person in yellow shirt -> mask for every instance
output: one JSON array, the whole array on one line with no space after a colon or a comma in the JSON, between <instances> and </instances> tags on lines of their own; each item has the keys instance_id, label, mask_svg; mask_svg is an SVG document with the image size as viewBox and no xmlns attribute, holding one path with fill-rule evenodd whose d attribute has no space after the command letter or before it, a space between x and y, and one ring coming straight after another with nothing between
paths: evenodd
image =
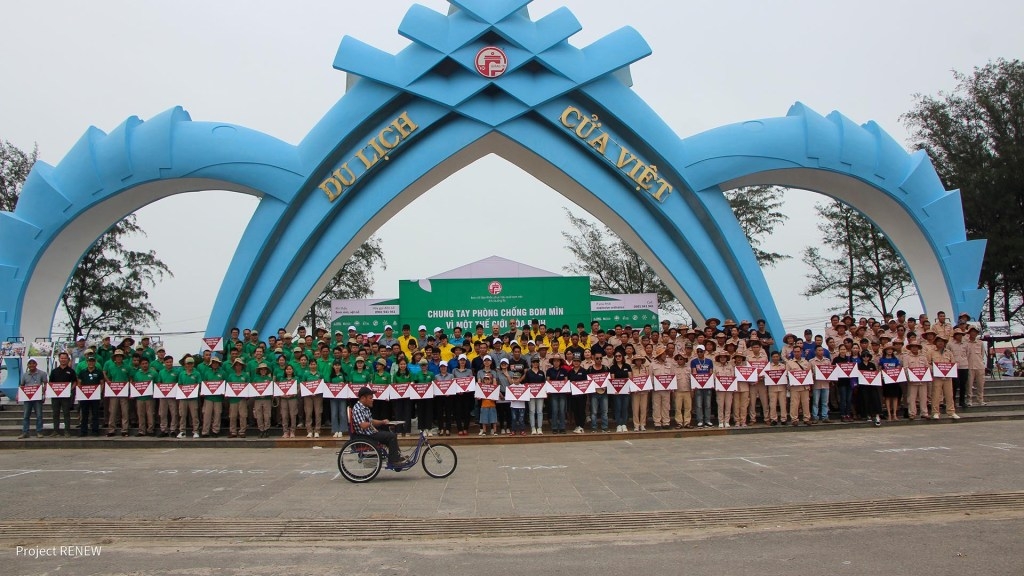
<instances>
[{"instance_id":1,"label":"person in yellow shirt","mask_svg":"<svg viewBox=\"0 0 1024 576\"><path fill-rule=\"evenodd\" d=\"M439 338L439 341L435 347L440 354L441 361L447 362L454 358L454 346L450 344L447 335L442 333Z\"/></svg>"},{"instance_id":2,"label":"person in yellow shirt","mask_svg":"<svg viewBox=\"0 0 1024 576\"><path fill-rule=\"evenodd\" d=\"M413 346L415 347L416 339L411 334L411 328L409 324L404 324L402 327L402 333L397 339L402 351L406 354L407 357L411 357L413 350L409 347L410 340L414 342Z\"/></svg>"}]
</instances>

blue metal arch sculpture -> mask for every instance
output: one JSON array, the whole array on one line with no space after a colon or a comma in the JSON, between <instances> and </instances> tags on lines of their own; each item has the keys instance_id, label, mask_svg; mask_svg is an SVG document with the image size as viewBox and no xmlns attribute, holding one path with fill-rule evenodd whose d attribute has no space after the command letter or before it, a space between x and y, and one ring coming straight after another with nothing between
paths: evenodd
<instances>
[{"instance_id":1,"label":"blue metal arch sculpture","mask_svg":"<svg viewBox=\"0 0 1024 576\"><path fill-rule=\"evenodd\" d=\"M630 88L628 66L651 52L639 33L627 27L579 50L567 42L582 27L566 8L533 22L526 11L529 0L454 0L448 16L413 5L398 30L413 43L395 56L346 37L334 65L358 80L297 147L237 126L194 122L178 107L145 123L133 117L108 135L91 128L57 167L36 164L14 213L0 213L0 239L8 249L0 258L0 337L48 334L61 289L86 248L119 218L170 193L226 188L262 198L218 295L207 331L217 335L233 324L272 329L293 323L327 279L333 263L343 261L390 215L448 175L487 153L501 154L594 213L633 244L652 263L698 320L710 316L765 317L773 331L784 330L765 279L721 191L754 183L788 184L834 195L862 211L892 237L916 277L927 310L980 310L985 294L976 288L985 241L966 241L959 192L946 192L924 154L908 154L873 123L860 127L836 113L825 119L797 104L788 117L735 124L681 140ZM478 50L498 44L508 56L508 70L498 78L485 78L472 67ZM675 192L647 190L655 177ZM346 161L366 167L360 172L345 172ZM637 160L622 169L624 149ZM595 133L608 134L604 143L588 140Z\"/></svg>"}]
</instances>

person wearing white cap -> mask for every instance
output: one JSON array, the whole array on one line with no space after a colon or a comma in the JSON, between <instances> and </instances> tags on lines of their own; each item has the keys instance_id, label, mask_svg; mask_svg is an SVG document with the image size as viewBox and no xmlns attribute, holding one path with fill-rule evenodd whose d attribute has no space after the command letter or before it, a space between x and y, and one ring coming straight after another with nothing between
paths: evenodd
<instances>
[{"instance_id":1,"label":"person wearing white cap","mask_svg":"<svg viewBox=\"0 0 1024 576\"><path fill-rule=\"evenodd\" d=\"M35 418L35 437L41 437L43 428L43 399L37 400L28 400L23 403L22 435L18 439L24 439L29 437L29 430L30 420L33 414ZM29 386L45 386L48 381L48 375L43 371L37 369L37 362L34 358L30 358L27 362L27 369L22 375L19 384L20 387ZM42 398L43 391L41 389L39 398Z\"/></svg>"},{"instance_id":2,"label":"person wearing white cap","mask_svg":"<svg viewBox=\"0 0 1024 576\"><path fill-rule=\"evenodd\" d=\"M393 328L391 325L386 325L382 334L378 341L379 345L383 348L391 349L399 341L395 336Z\"/></svg>"},{"instance_id":3,"label":"person wearing white cap","mask_svg":"<svg viewBox=\"0 0 1024 576\"><path fill-rule=\"evenodd\" d=\"M453 410L454 410L455 420L458 435L464 436L468 434L470 415L475 404L475 394L472 392L463 392L455 395ZM455 367L452 370L452 376L456 379L473 378L475 374L469 362L466 354L460 354L456 359Z\"/></svg>"},{"instance_id":4,"label":"person wearing white cap","mask_svg":"<svg viewBox=\"0 0 1024 576\"><path fill-rule=\"evenodd\" d=\"M697 419L697 428L709 427L712 426L712 416L711 412L712 402L712 389L699 389L695 391L694 400ZM690 370L692 375L712 375L714 367L713 361L706 357L706 349L704 345L697 345L695 348L696 357L690 361Z\"/></svg>"}]
</instances>

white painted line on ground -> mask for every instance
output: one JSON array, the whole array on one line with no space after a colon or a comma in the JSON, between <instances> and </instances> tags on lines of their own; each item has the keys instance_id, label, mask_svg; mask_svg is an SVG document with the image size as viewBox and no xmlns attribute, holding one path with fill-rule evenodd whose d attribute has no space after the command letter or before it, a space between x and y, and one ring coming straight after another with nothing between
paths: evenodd
<instances>
[{"instance_id":1,"label":"white painted line on ground","mask_svg":"<svg viewBox=\"0 0 1024 576\"><path fill-rule=\"evenodd\" d=\"M979 444L979 446L991 448L999 450L1004 451L1020 450L1024 448L1013 444L1003 443L997 443L993 445L983 444Z\"/></svg>"},{"instance_id":2,"label":"white painted line on ground","mask_svg":"<svg viewBox=\"0 0 1024 576\"><path fill-rule=\"evenodd\" d=\"M761 455L759 456L729 457L695 459L687 460L690 462L715 461L735 460L739 460L761 467L769 468L770 467L755 460L770 458L776 458L791 457L788 455Z\"/></svg>"},{"instance_id":3,"label":"white painted line on ground","mask_svg":"<svg viewBox=\"0 0 1024 576\"><path fill-rule=\"evenodd\" d=\"M947 451L952 449L941 445L936 447L928 447L906 448L879 449L873 451L880 453L900 453L918 451Z\"/></svg>"}]
</instances>

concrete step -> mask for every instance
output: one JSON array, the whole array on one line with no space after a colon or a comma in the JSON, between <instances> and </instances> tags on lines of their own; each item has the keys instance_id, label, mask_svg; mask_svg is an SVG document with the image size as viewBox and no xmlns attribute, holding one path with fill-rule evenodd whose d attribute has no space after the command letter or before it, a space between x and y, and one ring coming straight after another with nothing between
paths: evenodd
<instances>
[{"instance_id":1,"label":"concrete step","mask_svg":"<svg viewBox=\"0 0 1024 576\"><path fill-rule=\"evenodd\" d=\"M347 439L335 439L328 436L317 439L296 438L282 439L280 429L272 429L270 438L260 439L250 433L246 439L228 439L225 432L218 438L196 439L191 438L119 437L108 438L104 436L81 438L73 434L71 438L32 438L20 440L10 435L0 436L0 449L125 448L296 448L337 450ZM816 431L861 428L874 428L873 424L862 421L847 423L834 421L828 424L795 427L789 426L767 426L760 424L743 428L732 427L727 429L715 428L654 431L617 433L613 432L553 435L547 430L542 436L478 436L476 426L472 426L469 436L430 437L430 443L458 446L498 444L517 444L639 440L651 438L681 438L705 436L775 433L812 433ZM1024 420L1024 410L964 413L958 421L944 415L938 420L925 419L914 421L903 419L892 422L882 421L882 427L903 426L967 425L977 422ZM401 446L408 448L415 446L418 436L414 434L399 440Z\"/></svg>"}]
</instances>

